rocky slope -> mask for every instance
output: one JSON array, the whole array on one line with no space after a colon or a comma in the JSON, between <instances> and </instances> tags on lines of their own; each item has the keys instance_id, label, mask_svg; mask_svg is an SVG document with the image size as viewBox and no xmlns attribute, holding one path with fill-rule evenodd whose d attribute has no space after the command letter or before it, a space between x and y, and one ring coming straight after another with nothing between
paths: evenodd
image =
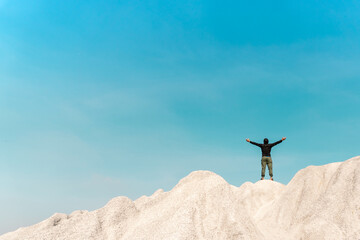
<instances>
[{"instance_id":1,"label":"rocky slope","mask_svg":"<svg viewBox=\"0 0 360 240\"><path fill-rule=\"evenodd\" d=\"M322 166L310 166L299 171L286 186L280 183L267 180L254 183L247 182L239 187L231 186L220 176L208 171L195 171L184 178L169 192L158 190L151 197L144 196L134 201L124 197L118 197L111 200L102 208L94 211L76 211L68 215L58 213L35 225L17 230L0 236L0 240L27 239L73 239L167 239L257 239L261 240L268 239L301 240L339 239L360 240L360 156L341 162L333 163Z\"/></svg>"}]
</instances>

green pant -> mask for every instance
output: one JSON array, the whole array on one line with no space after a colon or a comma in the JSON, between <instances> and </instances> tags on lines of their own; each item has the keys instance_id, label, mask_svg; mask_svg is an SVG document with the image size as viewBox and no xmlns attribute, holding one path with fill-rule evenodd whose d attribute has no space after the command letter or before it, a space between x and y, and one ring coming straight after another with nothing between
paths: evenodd
<instances>
[{"instance_id":1,"label":"green pant","mask_svg":"<svg viewBox=\"0 0 360 240\"><path fill-rule=\"evenodd\" d=\"M263 177L265 177L265 173L266 165L268 166L270 178L271 177L273 176L272 165L272 161L271 157L263 156L261 160L261 164L262 168L261 175Z\"/></svg>"}]
</instances>

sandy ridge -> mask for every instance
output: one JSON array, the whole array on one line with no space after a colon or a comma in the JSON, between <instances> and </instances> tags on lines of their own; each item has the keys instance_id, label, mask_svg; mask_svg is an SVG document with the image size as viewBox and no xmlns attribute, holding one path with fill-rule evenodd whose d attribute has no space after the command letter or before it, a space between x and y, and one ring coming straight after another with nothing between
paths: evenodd
<instances>
[{"instance_id":1,"label":"sandy ridge","mask_svg":"<svg viewBox=\"0 0 360 240\"><path fill-rule=\"evenodd\" d=\"M102 208L94 211L76 211L68 215L57 213L45 220L32 226L23 228L0 236L0 240L27 239L156 239L281 239L287 240L296 239L310 240L329 239L343 239L356 240L360 239L360 156L341 162L332 163L321 166L310 166L299 171L286 186L280 183L266 180L254 183L246 182L238 188L229 184L220 176L210 171L194 171L180 181L171 191L165 192L160 189L150 196L143 196L133 202L128 197L118 197L111 200Z\"/></svg>"}]
</instances>

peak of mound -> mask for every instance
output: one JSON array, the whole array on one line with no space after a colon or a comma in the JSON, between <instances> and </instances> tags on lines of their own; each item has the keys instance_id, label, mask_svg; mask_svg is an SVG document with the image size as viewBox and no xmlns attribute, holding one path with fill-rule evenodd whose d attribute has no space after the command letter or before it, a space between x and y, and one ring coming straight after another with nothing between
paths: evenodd
<instances>
[{"instance_id":1,"label":"peak of mound","mask_svg":"<svg viewBox=\"0 0 360 240\"><path fill-rule=\"evenodd\" d=\"M190 184L188 183L197 182L207 181L220 182L225 183L226 181L219 175L213 172L205 170L198 170L192 172L185 177L181 179L177 185Z\"/></svg>"},{"instance_id":2,"label":"peak of mound","mask_svg":"<svg viewBox=\"0 0 360 240\"><path fill-rule=\"evenodd\" d=\"M222 177L213 172L209 171L200 170L198 171L194 171L179 181L176 185L171 191L175 192L178 191L185 191L189 193L194 193L208 191L211 189L215 188L220 185L229 185Z\"/></svg>"}]
</instances>

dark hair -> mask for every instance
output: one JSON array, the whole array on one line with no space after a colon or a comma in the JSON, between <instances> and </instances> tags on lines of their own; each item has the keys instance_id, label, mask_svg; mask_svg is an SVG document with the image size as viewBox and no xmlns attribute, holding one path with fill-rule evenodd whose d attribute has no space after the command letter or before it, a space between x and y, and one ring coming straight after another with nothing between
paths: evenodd
<instances>
[{"instance_id":1,"label":"dark hair","mask_svg":"<svg viewBox=\"0 0 360 240\"><path fill-rule=\"evenodd\" d=\"M268 144L269 142L270 141L266 138L264 138L264 144Z\"/></svg>"}]
</instances>

